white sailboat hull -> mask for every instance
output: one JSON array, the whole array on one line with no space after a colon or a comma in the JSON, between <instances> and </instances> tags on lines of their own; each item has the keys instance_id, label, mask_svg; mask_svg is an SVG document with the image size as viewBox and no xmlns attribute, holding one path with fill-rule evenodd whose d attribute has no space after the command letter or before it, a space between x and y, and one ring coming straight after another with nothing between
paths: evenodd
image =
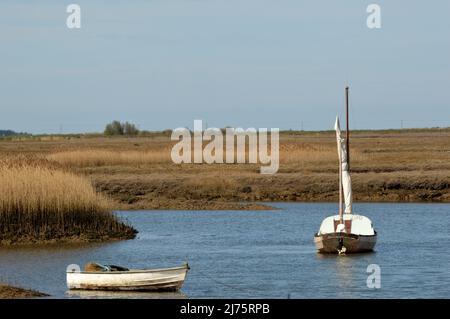
<instances>
[{"instance_id":1,"label":"white sailboat hull","mask_svg":"<svg viewBox=\"0 0 450 319\"><path fill-rule=\"evenodd\" d=\"M315 245L319 253L338 254L342 247L345 247L345 254L360 253L373 251L376 244L377 238L376 232L374 235L362 235L350 234L339 232L335 232L337 233L321 234L322 235L317 234L314 238Z\"/></svg>"},{"instance_id":2,"label":"white sailboat hull","mask_svg":"<svg viewBox=\"0 0 450 319\"><path fill-rule=\"evenodd\" d=\"M330 216L324 219L318 232L314 237L314 242L319 253L338 253L345 246L345 253L356 253L373 251L377 240L377 234L373 227L371 220L365 216L352 214L344 214L342 218L342 223L339 215ZM338 229L340 224L343 226L339 232Z\"/></svg>"}]
</instances>

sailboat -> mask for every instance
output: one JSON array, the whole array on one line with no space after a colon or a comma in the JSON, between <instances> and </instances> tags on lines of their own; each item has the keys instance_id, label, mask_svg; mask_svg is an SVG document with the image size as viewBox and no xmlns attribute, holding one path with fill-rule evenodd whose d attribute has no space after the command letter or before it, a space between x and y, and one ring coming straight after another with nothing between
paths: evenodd
<instances>
[{"instance_id":1,"label":"sailboat","mask_svg":"<svg viewBox=\"0 0 450 319\"><path fill-rule=\"evenodd\" d=\"M318 232L314 237L314 242L319 253L332 253L339 254L368 252L373 250L377 239L377 234L370 219L362 215L353 214L352 207L352 193L350 172L349 135L349 131L348 98L349 88L346 86L346 138L342 138L340 128L339 117L336 118L335 126L339 164L339 214L327 217L323 221Z\"/></svg>"}]
</instances>

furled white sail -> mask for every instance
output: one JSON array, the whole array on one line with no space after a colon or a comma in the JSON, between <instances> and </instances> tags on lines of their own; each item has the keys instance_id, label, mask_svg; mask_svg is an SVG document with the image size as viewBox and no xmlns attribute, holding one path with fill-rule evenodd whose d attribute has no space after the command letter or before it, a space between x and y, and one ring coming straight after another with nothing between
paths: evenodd
<instances>
[{"instance_id":1,"label":"furled white sail","mask_svg":"<svg viewBox=\"0 0 450 319\"><path fill-rule=\"evenodd\" d=\"M337 118L336 116L335 131L336 129L337 146L339 158L341 164L342 180L342 184L345 206L344 213L352 213L352 199L351 178L349 173L349 169L347 161L347 151L346 146L345 139L341 137L340 125L338 116Z\"/></svg>"}]
</instances>

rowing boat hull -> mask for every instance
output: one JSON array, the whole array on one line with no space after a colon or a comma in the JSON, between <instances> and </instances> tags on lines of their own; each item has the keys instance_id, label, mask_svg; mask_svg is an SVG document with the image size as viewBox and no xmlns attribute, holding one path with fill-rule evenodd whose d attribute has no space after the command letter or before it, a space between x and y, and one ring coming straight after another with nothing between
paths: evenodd
<instances>
[{"instance_id":1,"label":"rowing boat hull","mask_svg":"<svg viewBox=\"0 0 450 319\"><path fill-rule=\"evenodd\" d=\"M120 271L102 272L67 272L67 285L69 289L96 290L127 291L176 291L181 289L187 275L188 270L188 266L168 268L163 269L141 270Z\"/></svg>"},{"instance_id":2,"label":"rowing boat hull","mask_svg":"<svg viewBox=\"0 0 450 319\"><path fill-rule=\"evenodd\" d=\"M343 245L346 249L345 253L357 253L368 252L373 251L376 243L377 238L377 234L371 235L359 235L348 233L342 233L336 232L334 233L330 233L318 235L318 234L315 235L314 240L317 249L319 253L323 253L336 254L338 253L341 246L340 242L342 239Z\"/></svg>"}]
</instances>

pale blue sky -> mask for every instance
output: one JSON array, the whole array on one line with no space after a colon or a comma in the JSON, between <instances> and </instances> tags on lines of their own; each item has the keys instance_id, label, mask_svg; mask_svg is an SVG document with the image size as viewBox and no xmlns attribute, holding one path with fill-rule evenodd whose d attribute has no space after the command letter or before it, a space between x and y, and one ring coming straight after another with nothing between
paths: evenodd
<instances>
[{"instance_id":1,"label":"pale blue sky","mask_svg":"<svg viewBox=\"0 0 450 319\"><path fill-rule=\"evenodd\" d=\"M299 129L303 120L304 129L332 129L336 113L344 109L344 87L348 81L351 88L352 127L357 128L399 128L402 119L405 127L450 126L450 2L446 0L427 1L287 0L164 0L140 1L51 0L37 1L1 0L0 5L0 128L37 133L52 132L77 132L102 131L106 122L116 119L135 122L143 129L155 130L193 125L193 119L206 119L209 126L273 127ZM66 5L77 2L82 8L82 29L70 31L66 26ZM382 29L371 30L366 27L366 6L376 2L382 7Z\"/></svg>"}]
</instances>

